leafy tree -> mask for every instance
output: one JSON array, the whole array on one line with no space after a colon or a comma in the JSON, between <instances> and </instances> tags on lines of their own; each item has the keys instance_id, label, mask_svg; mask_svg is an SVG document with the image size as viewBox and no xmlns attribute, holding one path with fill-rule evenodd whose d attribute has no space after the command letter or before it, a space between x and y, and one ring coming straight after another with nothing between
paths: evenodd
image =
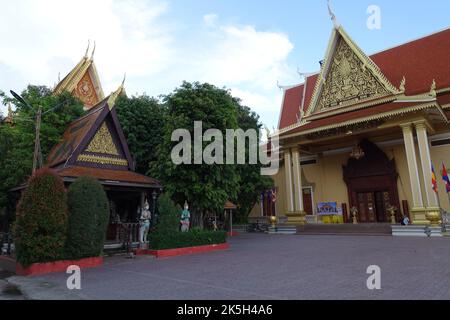
<instances>
[{"instance_id":1,"label":"leafy tree","mask_svg":"<svg viewBox=\"0 0 450 320\"><path fill-rule=\"evenodd\" d=\"M237 170L240 178L239 189L236 201L238 207L236 223L242 222L245 223L250 212L259 199L261 193L273 186L273 180L267 176L261 176L261 165L259 161L258 164L246 164L237 166ZM237 109L237 113L239 128L245 131L251 129L255 130L259 133L263 125L259 121L259 116L249 108L240 104L238 100ZM246 153L248 156L249 150L249 144L247 141L246 146ZM258 141L260 143L260 135Z\"/></svg>"},{"instance_id":2,"label":"leafy tree","mask_svg":"<svg viewBox=\"0 0 450 320\"><path fill-rule=\"evenodd\" d=\"M219 129L225 137L225 129L237 129L236 102L227 90L221 89L209 84L191 83L184 82L181 87L177 88L174 92L163 99L167 109L167 117L165 123L163 140L158 149L158 162L152 165L152 174L163 182L167 192L171 194L178 204L187 200L191 206L193 224L203 226L203 215L209 212L221 212L226 200L236 198L238 189L239 178L235 166L223 164L210 165L206 164L194 164L194 152L192 152L192 164L182 165L175 165L171 159L172 149L179 143L171 141L172 133L177 129L187 129L194 138L194 121L203 121L203 132L209 129ZM203 142L203 149L207 146L209 142Z\"/></svg>"},{"instance_id":3,"label":"leafy tree","mask_svg":"<svg viewBox=\"0 0 450 320\"><path fill-rule=\"evenodd\" d=\"M157 161L156 149L162 140L164 120L164 115L165 111L163 106L159 104L157 99L143 95L143 96L128 98L125 96L120 97L116 104L117 114L132 154L136 162L136 171L142 174L147 174L149 170L149 163Z\"/></svg>"},{"instance_id":4,"label":"leafy tree","mask_svg":"<svg viewBox=\"0 0 450 320\"><path fill-rule=\"evenodd\" d=\"M164 194L159 197L157 202L159 215L157 224L154 227L153 233L169 234L179 231L180 221L181 207L175 205L168 194Z\"/></svg>"},{"instance_id":5,"label":"leafy tree","mask_svg":"<svg viewBox=\"0 0 450 320\"><path fill-rule=\"evenodd\" d=\"M49 169L40 169L29 180L28 187L23 194L17 209L17 219L15 227L15 241L17 257L17 261L26 266L35 263L49 262L58 260L64 258L64 245L66 240L67 228L67 197L64 185L62 179Z\"/></svg>"},{"instance_id":6,"label":"leafy tree","mask_svg":"<svg viewBox=\"0 0 450 320\"><path fill-rule=\"evenodd\" d=\"M68 233L68 237L66 246L68 255L73 259L78 259L88 257L96 257L101 255L103 250L109 213L108 199L102 185L94 178L89 177L80 177L69 187L68 196L69 220Z\"/></svg>"},{"instance_id":7,"label":"leafy tree","mask_svg":"<svg viewBox=\"0 0 450 320\"><path fill-rule=\"evenodd\" d=\"M34 113L40 105L44 113L59 105L61 106L57 109L49 112L42 117L41 130L40 134L41 140L41 147L44 161L51 149L61 138L69 123L84 114L82 103L77 99L67 92L54 96L50 89L42 86L30 86L22 92L22 96L30 103L34 110L30 110L14 99L10 99L2 92L0 92L0 99L2 99L4 104L11 102L15 107L14 125L0 124L0 209L6 205L7 191L11 188L23 183L31 173L35 136Z\"/></svg>"}]
</instances>

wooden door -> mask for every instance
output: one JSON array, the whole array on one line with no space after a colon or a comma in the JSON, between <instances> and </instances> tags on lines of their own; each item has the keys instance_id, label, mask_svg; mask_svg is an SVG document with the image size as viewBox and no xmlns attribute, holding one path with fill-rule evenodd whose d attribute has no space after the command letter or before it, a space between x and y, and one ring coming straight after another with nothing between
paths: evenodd
<instances>
[{"instance_id":1,"label":"wooden door","mask_svg":"<svg viewBox=\"0 0 450 320\"><path fill-rule=\"evenodd\" d=\"M303 197L304 211L305 211L307 215L313 215L313 206L312 197L312 193L310 188L304 188L303 191Z\"/></svg>"},{"instance_id":2,"label":"wooden door","mask_svg":"<svg viewBox=\"0 0 450 320\"><path fill-rule=\"evenodd\" d=\"M391 199L390 193L387 191L383 191L381 192L376 192L375 194L377 213L377 221L381 223L385 223L390 222L390 216L386 209L388 209L390 205Z\"/></svg>"},{"instance_id":3,"label":"wooden door","mask_svg":"<svg viewBox=\"0 0 450 320\"><path fill-rule=\"evenodd\" d=\"M376 205L374 197L374 193L370 192L368 193L358 193L357 196L359 216L359 222L364 223L373 223L377 222L377 218Z\"/></svg>"}]
</instances>

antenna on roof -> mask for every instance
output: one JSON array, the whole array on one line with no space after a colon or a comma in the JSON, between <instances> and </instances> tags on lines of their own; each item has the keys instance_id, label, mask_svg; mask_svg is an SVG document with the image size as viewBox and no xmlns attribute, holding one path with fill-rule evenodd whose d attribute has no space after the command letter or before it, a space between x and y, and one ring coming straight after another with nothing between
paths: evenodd
<instances>
[{"instance_id":1,"label":"antenna on roof","mask_svg":"<svg viewBox=\"0 0 450 320\"><path fill-rule=\"evenodd\" d=\"M96 43L94 40L94 46L93 50L91 54L91 58L90 58L92 61L95 53L96 47Z\"/></svg>"},{"instance_id":2,"label":"antenna on roof","mask_svg":"<svg viewBox=\"0 0 450 320\"><path fill-rule=\"evenodd\" d=\"M88 40L88 44L84 57L87 58L88 56L88 52L90 48L90 40Z\"/></svg>"},{"instance_id":3,"label":"antenna on roof","mask_svg":"<svg viewBox=\"0 0 450 320\"><path fill-rule=\"evenodd\" d=\"M331 0L327 0L328 11L335 28L338 29L340 26L339 22L337 20L336 16L333 11L331 7Z\"/></svg>"}]
</instances>

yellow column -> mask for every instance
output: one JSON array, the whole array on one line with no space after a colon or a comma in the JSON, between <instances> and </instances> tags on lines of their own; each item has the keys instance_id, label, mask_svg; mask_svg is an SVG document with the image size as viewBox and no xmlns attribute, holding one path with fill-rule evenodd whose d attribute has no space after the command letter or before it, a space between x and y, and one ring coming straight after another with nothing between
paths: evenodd
<instances>
[{"instance_id":1,"label":"yellow column","mask_svg":"<svg viewBox=\"0 0 450 320\"><path fill-rule=\"evenodd\" d=\"M429 224L425 216L425 210L422 197L419 177L418 170L416 154L413 133L413 129L411 124L401 125L403 132L404 141L406 153L410 179L413 202L412 212L413 214L413 224Z\"/></svg>"},{"instance_id":2,"label":"yellow column","mask_svg":"<svg viewBox=\"0 0 450 320\"><path fill-rule=\"evenodd\" d=\"M287 209L289 213L295 212L294 211L293 193L292 182L292 162L290 149L288 149L284 151L284 161L285 169L286 191L286 197Z\"/></svg>"},{"instance_id":3,"label":"yellow column","mask_svg":"<svg viewBox=\"0 0 450 320\"><path fill-rule=\"evenodd\" d=\"M294 186L295 204L295 211L299 213L305 212L304 211L303 196L302 179L301 172L301 168L299 152L296 148L292 151L293 169Z\"/></svg>"},{"instance_id":4,"label":"yellow column","mask_svg":"<svg viewBox=\"0 0 450 320\"><path fill-rule=\"evenodd\" d=\"M418 141L420 156L422 170L424 179L424 183L425 197L424 196L425 204L424 202L426 208L438 208L438 202L436 194L433 190L432 185L432 179L431 168L432 164L431 159L426 125L425 121L414 123L416 129Z\"/></svg>"},{"instance_id":5,"label":"yellow column","mask_svg":"<svg viewBox=\"0 0 450 320\"><path fill-rule=\"evenodd\" d=\"M425 193L424 198L425 202L426 212L425 216L426 218L432 226L439 226L441 222L441 215L440 208L437 196L432 187L432 172L431 165L432 167L429 144L427 133L427 127L425 121L414 122L416 129L417 135L422 169L424 180L424 189Z\"/></svg>"}]
</instances>

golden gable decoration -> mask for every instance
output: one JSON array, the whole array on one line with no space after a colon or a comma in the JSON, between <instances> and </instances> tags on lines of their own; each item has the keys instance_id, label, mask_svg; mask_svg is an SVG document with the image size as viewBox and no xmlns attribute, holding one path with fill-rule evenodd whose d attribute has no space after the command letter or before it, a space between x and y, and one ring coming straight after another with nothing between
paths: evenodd
<instances>
[{"instance_id":1,"label":"golden gable decoration","mask_svg":"<svg viewBox=\"0 0 450 320\"><path fill-rule=\"evenodd\" d=\"M318 110L330 108L338 107L346 103L355 103L370 98L374 98L384 97L391 94L370 71L365 65L357 56L346 42L341 38L338 44L327 80L324 85L322 93L318 103Z\"/></svg>"},{"instance_id":2,"label":"golden gable decoration","mask_svg":"<svg viewBox=\"0 0 450 320\"><path fill-rule=\"evenodd\" d=\"M313 118L318 118L332 110L335 114L341 111L344 112L370 106L373 101L376 103L384 103L390 100L394 100L396 96L403 94L400 89L392 85L376 64L360 49L346 33L342 26L334 28L322 66L321 71L315 85L312 97L305 116L305 120L307 121Z\"/></svg>"},{"instance_id":3,"label":"golden gable decoration","mask_svg":"<svg viewBox=\"0 0 450 320\"><path fill-rule=\"evenodd\" d=\"M94 153L106 154L111 155L120 156L116 146L113 141L111 134L105 122L104 122L100 128L97 132L87 148L86 151Z\"/></svg>"}]
</instances>

